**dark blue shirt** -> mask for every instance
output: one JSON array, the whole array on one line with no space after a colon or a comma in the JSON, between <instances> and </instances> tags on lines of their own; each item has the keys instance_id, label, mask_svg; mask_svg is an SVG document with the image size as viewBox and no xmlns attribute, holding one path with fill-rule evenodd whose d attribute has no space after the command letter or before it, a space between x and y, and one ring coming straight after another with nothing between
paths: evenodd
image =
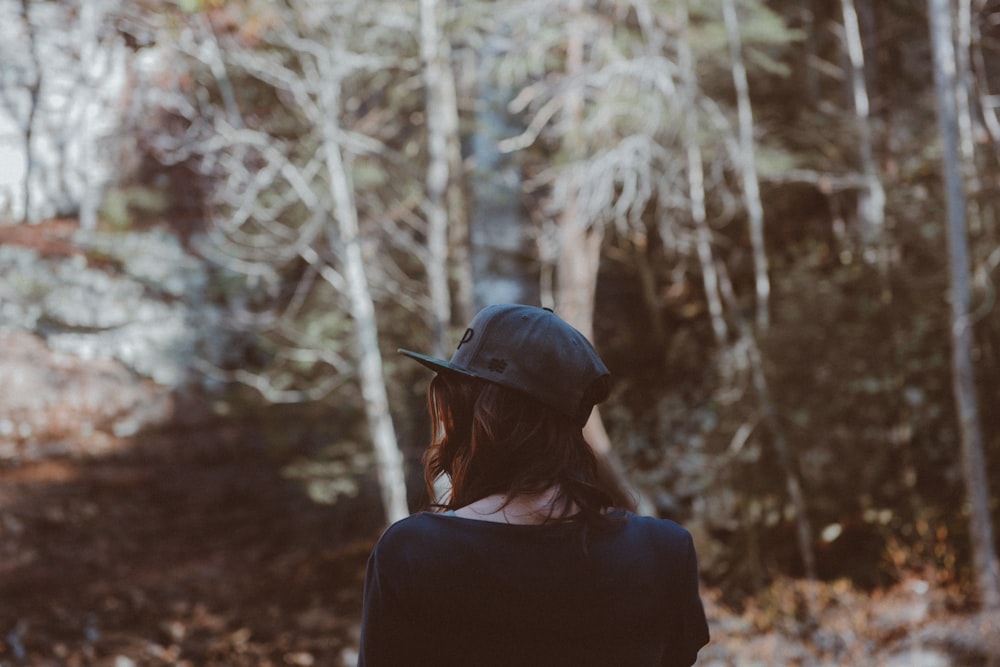
<instances>
[{"instance_id":1,"label":"dark blue shirt","mask_svg":"<svg viewBox=\"0 0 1000 667\"><path fill-rule=\"evenodd\" d=\"M397 522L384 533L369 558L366 577L359 667L460 666L687 667L695 662L698 650L708 642L708 629L698 590L696 557L690 534L674 522L624 513L607 527L587 528L575 521L535 525L510 525L424 512Z\"/></svg>"}]
</instances>

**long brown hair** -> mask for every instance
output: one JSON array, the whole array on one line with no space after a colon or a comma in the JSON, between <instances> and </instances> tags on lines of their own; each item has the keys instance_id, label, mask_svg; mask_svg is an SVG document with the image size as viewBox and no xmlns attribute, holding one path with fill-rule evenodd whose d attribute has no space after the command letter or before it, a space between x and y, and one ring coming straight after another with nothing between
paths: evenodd
<instances>
[{"instance_id":1,"label":"long brown hair","mask_svg":"<svg viewBox=\"0 0 1000 667\"><path fill-rule=\"evenodd\" d=\"M612 503L611 497L598 486L598 461L583 436L578 420L563 414L519 392L491 383L442 372L432 380L428 393L428 405L431 421L431 442L424 456L424 476L430 498L434 498L434 482L444 474L451 480L451 494L434 505L438 509L448 510L457 509L490 495L505 494L508 500L519 494L538 493L554 486L559 490L549 518L566 515L574 505L580 511L572 517L590 523L600 523ZM604 383L589 390L587 400L598 400L608 393Z\"/></svg>"}]
</instances>

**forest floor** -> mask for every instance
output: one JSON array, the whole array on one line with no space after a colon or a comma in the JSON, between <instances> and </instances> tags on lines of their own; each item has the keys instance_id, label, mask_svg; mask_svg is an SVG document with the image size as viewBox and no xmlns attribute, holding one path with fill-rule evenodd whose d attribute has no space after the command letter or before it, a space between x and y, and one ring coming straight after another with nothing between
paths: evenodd
<instances>
[{"instance_id":1,"label":"forest floor","mask_svg":"<svg viewBox=\"0 0 1000 667\"><path fill-rule=\"evenodd\" d=\"M354 510L314 503L279 473L280 466L265 448L181 446L152 437L140 449L132 446L113 455L39 460L0 468L0 666L186 666L355 665L365 561L378 532L350 520ZM702 653L698 665L879 665L921 667L1000 665L1000 617L959 611L946 594L915 578L887 590L863 593L843 581L812 585L794 581L780 582L737 612L721 603L718 590L703 590L714 640Z\"/></svg>"},{"instance_id":2,"label":"forest floor","mask_svg":"<svg viewBox=\"0 0 1000 667\"><path fill-rule=\"evenodd\" d=\"M332 665L353 664L360 615L364 565L377 533L352 527L344 509L312 502L297 484L281 475L282 462L262 447L234 446L205 447L199 442L179 444L153 436L140 448L130 447L112 455L39 460L0 468L0 667L19 665L200 666Z\"/></svg>"}]
</instances>

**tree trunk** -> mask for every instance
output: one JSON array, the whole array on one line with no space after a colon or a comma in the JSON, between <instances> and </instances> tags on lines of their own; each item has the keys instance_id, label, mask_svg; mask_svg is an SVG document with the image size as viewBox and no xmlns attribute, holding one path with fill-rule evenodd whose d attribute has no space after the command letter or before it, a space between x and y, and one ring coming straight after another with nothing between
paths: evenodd
<instances>
[{"instance_id":1,"label":"tree trunk","mask_svg":"<svg viewBox=\"0 0 1000 667\"><path fill-rule=\"evenodd\" d=\"M862 227L862 238L866 247L876 249L876 260L883 273L887 268L887 253L884 226L885 193L879 175L874 153L869 101L865 76L865 64L862 39L854 0L841 0L848 54L851 66L851 88L859 136L859 152L866 185L859 197L858 210L860 223Z\"/></svg>"},{"instance_id":2,"label":"tree trunk","mask_svg":"<svg viewBox=\"0 0 1000 667\"><path fill-rule=\"evenodd\" d=\"M567 183L565 205L560 213L558 253L556 267L556 312L592 341L594 307L597 273L604 229L599 225L590 226L580 218L576 183ZM574 80L579 77L583 67L584 39L580 25L583 4L581 0L574 0L569 5L569 14L566 52L565 77L569 84L564 105L565 122L564 149L570 160L581 159L583 151L579 135L582 122L584 102L580 83ZM599 448L610 443L591 443Z\"/></svg>"},{"instance_id":3,"label":"tree trunk","mask_svg":"<svg viewBox=\"0 0 1000 667\"><path fill-rule=\"evenodd\" d=\"M556 311L589 339L593 341L593 322L597 277L604 234L602 225L585 226L579 219L575 198L570 198L561 213L559 253L557 263Z\"/></svg>"},{"instance_id":4,"label":"tree trunk","mask_svg":"<svg viewBox=\"0 0 1000 667\"><path fill-rule=\"evenodd\" d=\"M728 328L725 318L711 246L711 232L706 218L703 164L699 140L699 127L696 103L697 87L694 71L694 65L687 37L688 16L686 0L678 4L679 23L682 35L678 42L678 63L684 88L684 114L686 130L684 134L691 215L695 230L696 246L715 340L720 352L728 347Z\"/></svg>"},{"instance_id":5,"label":"tree trunk","mask_svg":"<svg viewBox=\"0 0 1000 667\"><path fill-rule=\"evenodd\" d=\"M769 325L769 306L770 288L768 262L764 238L763 210L756 167L754 140L754 122L746 71L742 55L742 42L737 13L734 0L724 0L723 9L730 50L732 75L737 96L740 153L738 161L742 176L744 197L747 208L754 267L756 300L756 324L759 331L765 331Z\"/></svg>"},{"instance_id":6,"label":"tree trunk","mask_svg":"<svg viewBox=\"0 0 1000 667\"><path fill-rule=\"evenodd\" d=\"M972 21L971 0L958 0L958 12L956 44L956 73L955 82L958 132L961 155L965 168L970 170L970 175L975 175L973 124L970 100L974 87L970 60L972 36Z\"/></svg>"},{"instance_id":7,"label":"tree trunk","mask_svg":"<svg viewBox=\"0 0 1000 667\"><path fill-rule=\"evenodd\" d=\"M446 78L441 57L441 40L438 21L438 0L420 0L420 43L426 92L426 109L429 162L426 177L427 190L425 208L428 225L427 235L428 257L426 268L432 313L432 355L443 358L451 317L451 302L448 281L448 216L446 195L449 181L448 132L456 132L456 127L446 127L446 106L454 107L454 86L452 80L450 100L446 100L448 94L444 89Z\"/></svg>"},{"instance_id":8,"label":"tree trunk","mask_svg":"<svg viewBox=\"0 0 1000 667\"><path fill-rule=\"evenodd\" d=\"M353 196L338 140L340 132L338 116L340 101L339 80L328 80L323 88L323 100L326 111L323 130L323 147L338 227L345 274L358 354L360 382L365 411L375 451L377 471L387 523L391 523L408 516L403 458L397 443L390 413L383 372L373 300L370 292L359 234L359 224Z\"/></svg>"},{"instance_id":9,"label":"tree trunk","mask_svg":"<svg viewBox=\"0 0 1000 667\"><path fill-rule=\"evenodd\" d=\"M597 281L604 229L600 224L589 225L583 222L578 212L576 186L570 182L567 188L566 204L560 214L559 224L559 243L556 272L555 312L589 339L593 341L593 323ZM655 510L652 502L629 481L619 458L613 448L599 411L596 407L584 427L584 435L598 459L603 483L618 504L644 514L652 514ZM577 80L583 68L584 40L578 19L582 11L582 0L573 0L569 12L566 58L566 77L570 84L565 104L566 124L565 147L572 160L581 157L582 151L578 135L582 120L584 103L581 89Z\"/></svg>"},{"instance_id":10,"label":"tree trunk","mask_svg":"<svg viewBox=\"0 0 1000 667\"><path fill-rule=\"evenodd\" d=\"M951 294L952 382L961 436L963 469L970 510L970 532L973 562L983 606L988 609L1000 609L1000 582L990 509L990 500L972 357L972 323L969 311L970 298L969 263L966 234L965 203L958 143L958 125L955 98L956 61L952 40L952 27L948 0L927 0L934 59L934 74L942 149L942 165L947 207L948 242Z\"/></svg>"},{"instance_id":11,"label":"tree trunk","mask_svg":"<svg viewBox=\"0 0 1000 667\"><path fill-rule=\"evenodd\" d=\"M38 54L34 28L30 19L30 0L21 0L20 7L20 12L26 33L30 60L34 69L34 75L28 87L29 103L23 131L25 150L25 169L23 187L23 201L24 205L22 222L35 222L31 197L31 185L35 169L33 147L33 138L36 114L38 109L42 77L41 63Z\"/></svg>"},{"instance_id":12,"label":"tree trunk","mask_svg":"<svg viewBox=\"0 0 1000 667\"><path fill-rule=\"evenodd\" d=\"M974 80L971 65L972 27L971 0L958 0L958 20L956 42L956 61L955 92L958 132L962 168L966 190L972 195L967 201L968 226L974 234L981 232L983 224L982 213L978 204L978 196L982 189L976 161L974 135L974 124L971 101L974 91Z\"/></svg>"},{"instance_id":13,"label":"tree trunk","mask_svg":"<svg viewBox=\"0 0 1000 667\"><path fill-rule=\"evenodd\" d=\"M452 63L452 49L449 35L441 34L439 55L442 65L441 93L443 130L447 138L447 157L449 168L449 177L446 196L446 209L448 213L449 253L449 267L452 290L452 318L463 325L471 320L475 313L474 283L471 258L469 223L469 209L466 195L460 129L458 86L455 68ZM452 10L452 3L446 2L439 24L446 24ZM470 74L475 78L476 67L470 67Z\"/></svg>"},{"instance_id":14,"label":"tree trunk","mask_svg":"<svg viewBox=\"0 0 1000 667\"><path fill-rule=\"evenodd\" d=\"M93 71L96 63L102 60L111 69L111 48L100 54L101 45L100 26L107 8L102 0L91 0L81 4L79 16L80 35L79 79L76 84L81 100L80 121L76 129L78 133L77 141L80 147L80 162L76 170L82 183L82 189L79 206L79 221L81 229L96 230L103 189L93 167L100 157L92 121L95 111L91 108L90 93L96 85ZM65 163L60 168L65 169Z\"/></svg>"}]
</instances>

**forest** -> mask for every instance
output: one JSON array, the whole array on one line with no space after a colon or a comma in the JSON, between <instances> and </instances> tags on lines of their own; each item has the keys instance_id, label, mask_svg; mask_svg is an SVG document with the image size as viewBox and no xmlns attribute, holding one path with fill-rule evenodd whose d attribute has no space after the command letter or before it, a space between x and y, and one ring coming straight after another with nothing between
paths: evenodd
<instances>
[{"instance_id":1,"label":"forest","mask_svg":"<svg viewBox=\"0 0 1000 667\"><path fill-rule=\"evenodd\" d=\"M400 346L447 357L478 308L506 301L548 306L591 338L613 374L613 392L584 430L624 504L681 523L694 535L712 638L698 665L1000 665L999 495L1000 442L1000 0L127 0L0 0L0 665L353 665L365 558L386 525L428 505L419 462L427 439L426 370L395 353Z\"/></svg>"}]
</instances>

